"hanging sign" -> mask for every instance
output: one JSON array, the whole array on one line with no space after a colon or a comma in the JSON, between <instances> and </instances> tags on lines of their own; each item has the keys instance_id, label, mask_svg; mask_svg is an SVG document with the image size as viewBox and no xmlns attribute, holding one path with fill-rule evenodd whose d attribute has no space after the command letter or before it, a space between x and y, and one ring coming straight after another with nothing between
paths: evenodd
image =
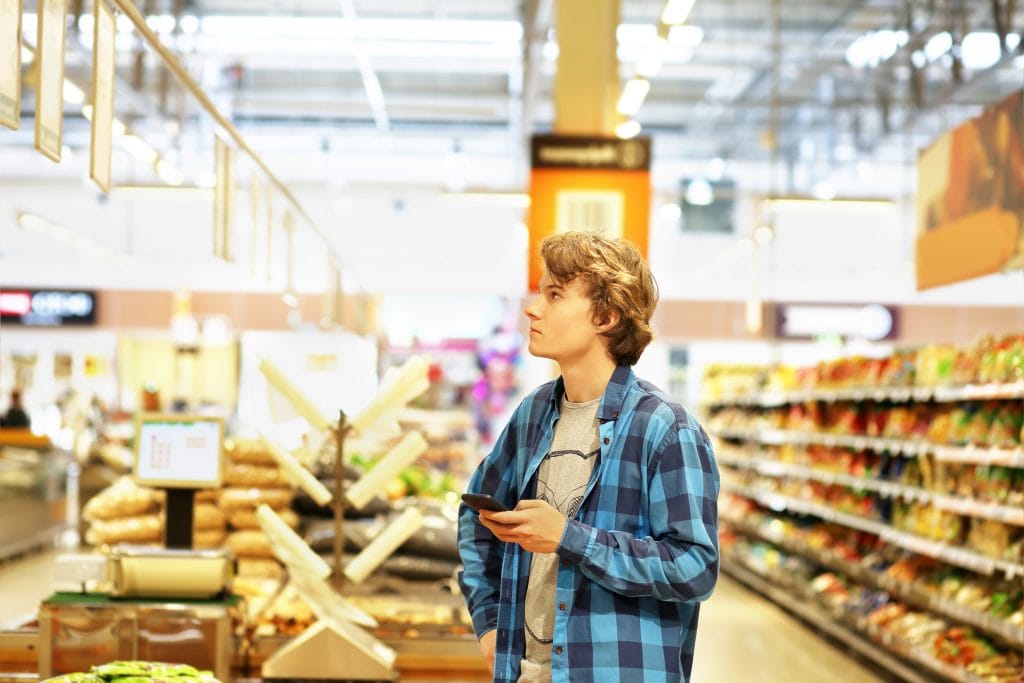
<instances>
[{"instance_id":1,"label":"hanging sign","mask_svg":"<svg viewBox=\"0 0 1024 683\"><path fill-rule=\"evenodd\" d=\"M18 129L20 122L20 76L22 64L21 59L21 0L0 0L0 124L12 129Z\"/></svg>"},{"instance_id":2,"label":"hanging sign","mask_svg":"<svg viewBox=\"0 0 1024 683\"><path fill-rule=\"evenodd\" d=\"M94 30L92 111L91 134L90 177L103 192L109 192L111 180L111 156L114 95L115 55L115 43L116 27L113 13L105 0L94 0Z\"/></svg>"},{"instance_id":3,"label":"hanging sign","mask_svg":"<svg viewBox=\"0 0 1024 683\"><path fill-rule=\"evenodd\" d=\"M650 194L650 169L651 147L649 138L622 139L550 135L539 135L531 139L531 156L530 205L528 218L529 236L529 286L536 291L543 269L539 246L544 238L560 232L586 230L598 232L610 238L624 238L636 245L645 258L647 253Z\"/></svg>"},{"instance_id":4,"label":"hanging sign","mask_svg":"<svg viewBox=\"0 0 1024 683\"><path fill-rule=\"evenodd\" d=\"M35 148L45 156L56 162L60 162L63 109L64 57L66 25L66 8L64 0L38 0L38 25L36 58L38 65L38 82L36 94L35 133Z\"/></svg>"},{"instance_id":5,"label":"hanging sign","mask_svg":"<svg viewBox=\"0 0 1024 683\"><path fill-rule=\"evenodd\" d=\"M14 288L2 288L0 292L0 322L13 325L42 326L93 325L96 320L96 292L84 290L53 290Z\"/></svg>"}]
</instances>

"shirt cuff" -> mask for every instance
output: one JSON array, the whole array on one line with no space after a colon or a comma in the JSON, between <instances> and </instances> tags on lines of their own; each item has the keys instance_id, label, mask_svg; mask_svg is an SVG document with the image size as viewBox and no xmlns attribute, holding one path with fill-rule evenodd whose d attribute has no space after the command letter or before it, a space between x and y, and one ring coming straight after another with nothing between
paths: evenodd
<instances>
[{"instance_id":1,"label":"shirt cuff","mask_svg":"<svg viewBox=\"0 0 1024 683\"><path fill-rule=\"evenodd\" d=\"M476 610L471 616L474 631L478 639L483 636L486 632L497 628L498 613L498 609L497 605L492 605Z\"/></svg>"},{"instance_id":2,"label":"shirt cuff","mask_svg":"<svg viewBox=\"0 0 1024 683\"><path fill-rule=\"evenodd\" d=\"M584 560L590 547L595 530L591 527L573 519L568 519L562 538L556 552L559 556L578 564Z\"/></svg>"}]
</instances>

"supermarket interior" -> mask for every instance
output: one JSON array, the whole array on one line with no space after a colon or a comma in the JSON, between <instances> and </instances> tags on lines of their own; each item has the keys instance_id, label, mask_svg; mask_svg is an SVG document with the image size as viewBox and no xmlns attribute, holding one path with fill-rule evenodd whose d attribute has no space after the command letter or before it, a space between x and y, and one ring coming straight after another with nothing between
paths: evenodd
<instances>
[{"instance_id":1,"label":"supermarket interior","mask_svg":"<svg viewBox=\"0 0 1024 683\"><path fill-rule=\"evenodd\" d=\"M460 581L467 539L460 538L461 497L522 401L561 366L531 352L531 317L523 313L537 295L543 239L570 231L593 231L634 244L650 265L659 294L653 333L633 371L683 406L705 431L717 473L718 579L700 608L692 673L564 667L555 658L553 680L1024 683L1024 3L1012 0L0 0L0 683L226 683L232 680L489 681L492 677ZM581 602L570 604L566 621L591 619Z\"/></svg>"}]
</instances>

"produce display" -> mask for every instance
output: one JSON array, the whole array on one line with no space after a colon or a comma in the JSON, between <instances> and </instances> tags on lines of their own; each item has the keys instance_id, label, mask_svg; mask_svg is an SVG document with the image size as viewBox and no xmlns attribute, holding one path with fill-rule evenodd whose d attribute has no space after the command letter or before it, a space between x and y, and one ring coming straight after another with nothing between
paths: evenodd
<instances>
[{"instance_id":1,"label":"produce display","mask_svg":"<svg viewBox=\"0 0 1024 683\"><path fill-rule=\"evenodd\" d=\"M201 671L189 665L141 661L115 661L105 664L94 666L87 672L66 674L48 679L43 683L219 683L211 671Z\"/></svg>"}]
</instances>

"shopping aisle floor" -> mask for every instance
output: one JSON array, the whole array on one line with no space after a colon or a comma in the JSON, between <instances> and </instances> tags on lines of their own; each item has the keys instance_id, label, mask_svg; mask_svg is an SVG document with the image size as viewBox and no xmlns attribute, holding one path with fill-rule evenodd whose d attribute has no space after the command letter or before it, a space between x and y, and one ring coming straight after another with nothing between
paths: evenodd
<instances>
[{"instance_id":1,"label":"shopping aisle floor","mask_svg":"<svg viewBox=\"0 0 1024 683\"><path fill-rule=\"evenodd\" d=\"M0 628L11 627L37 615L40 602L52 594L54 586L56 551L49 549L29 553L13 559L0 563Z\"/></svg>"},{"instance_id":2,"label":"shopping aisle floor","mask_svg":"<svg viewBox=\"0 0 1024 683\"><path fill-rule=\"evenodd\" d=\"M749 681L760 683L873 683L883 680L820 637L786 612L727 576L721 575L713 597L702 607L692 679L693 683L738 683Z\"/></svg>"}]
</instances>

